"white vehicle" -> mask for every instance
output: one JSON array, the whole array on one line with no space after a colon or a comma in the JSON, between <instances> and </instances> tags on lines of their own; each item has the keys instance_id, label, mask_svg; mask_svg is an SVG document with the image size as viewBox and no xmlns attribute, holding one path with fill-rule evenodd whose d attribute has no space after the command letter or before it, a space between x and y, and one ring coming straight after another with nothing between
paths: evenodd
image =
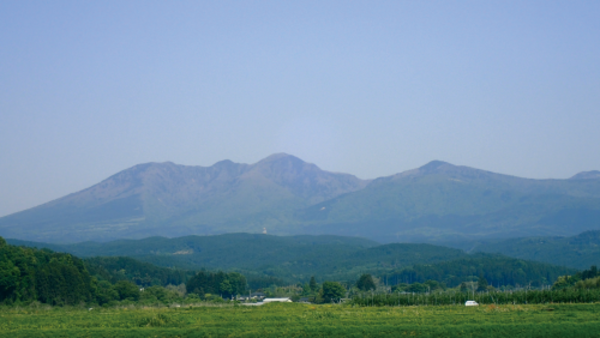
<instances>
[{"instance_id":1,"label":"white vehicle","mask_svg":"<svg viewBox=\"0 0 600 338\"><path fill-rule=\"evenodd\" d=\"M479 306L479 304L475 301L466 301L465 304L465 306Z\"/></svg>"}]
</instances>

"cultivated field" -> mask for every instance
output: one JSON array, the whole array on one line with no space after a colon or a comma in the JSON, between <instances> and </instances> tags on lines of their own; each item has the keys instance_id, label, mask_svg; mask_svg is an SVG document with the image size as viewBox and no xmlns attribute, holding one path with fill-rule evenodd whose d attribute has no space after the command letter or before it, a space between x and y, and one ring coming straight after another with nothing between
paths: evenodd
<instances>
[{"instance_id":1,"label":"cultivated field","mask_svg":"<svg viewBox=\"0 0 600 338\"><path fill-rule=\"evenodd\" d=\"M389 336L452 337L600 337L600 304L591 304L501 305L490 305L468 308L461 306L358 307L336 305L272 304L259 307L227 306L204 306L185 308L139 308L93 309L46 307L4 308L0 310L0 336L5 337L325 337L372 337Z\"/></svg>"}]
</instances>

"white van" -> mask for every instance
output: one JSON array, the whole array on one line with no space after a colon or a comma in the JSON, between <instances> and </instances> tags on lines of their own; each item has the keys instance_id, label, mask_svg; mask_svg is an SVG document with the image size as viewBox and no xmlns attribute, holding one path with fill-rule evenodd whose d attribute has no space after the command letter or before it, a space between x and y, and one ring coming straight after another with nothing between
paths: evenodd
<instances>
[{"instance_id":1,"label":"white van","mask_svg":"<svg viewBox=\"0 0 600 338\"><path fill-rule=\"evenodd\" d=\"M466 301L465 306L479 306L479 304L477 302L473 301Z\"/></svg>"}]
</instances>

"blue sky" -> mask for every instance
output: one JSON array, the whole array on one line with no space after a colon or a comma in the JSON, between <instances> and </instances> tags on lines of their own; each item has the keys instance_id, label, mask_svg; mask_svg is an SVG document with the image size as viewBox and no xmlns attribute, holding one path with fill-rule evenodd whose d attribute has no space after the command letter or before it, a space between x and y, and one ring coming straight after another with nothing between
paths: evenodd
<instances>
[{"instance_id":1,"label":"blue sky","mask_svg":"<svg viewBox=\"0 0 600 338\"><path fill-rule=\"evenodd\" d=\"M374 178L415 168L435 159L513 175L534 178L566 178L585 170L600 169L600 1L319 1L217 1L209 2L125 1L1 1L0 6L0 216L16 212L87 187L119 171L139 163L170 161L181 164L207 166L224 159L251 164L275 152L287 152L330 171L351 173L363 178Z\"/></svg>"}]
</instances>

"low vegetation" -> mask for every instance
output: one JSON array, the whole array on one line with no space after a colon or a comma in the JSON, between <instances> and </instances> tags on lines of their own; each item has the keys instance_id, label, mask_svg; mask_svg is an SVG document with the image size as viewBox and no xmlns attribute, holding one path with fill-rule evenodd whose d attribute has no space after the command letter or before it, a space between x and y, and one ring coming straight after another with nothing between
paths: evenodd
<instances>
[{"instance_id":1,"label":"low vegetation","mask_svg":"<svg viewBox=\"0 0 600 338\"><path fill-rule=\"evenodd\" d=\"M351 303L358 306L413 306L417 305L424 306L455 305L462 305L468 300L473 300L483 305L530 304L548 304L561 303L565 304L578 303L596 303L600 302L600 289L565 289L560 291L552 290L532 290L477 292L472 293L466 292L444 291L446 292L406 293L363 293L355 295L352 299Z\"/></svg>"},{"instance_id":2,"label":"low vegetation","mask_svg":"<svg viewBox=\"0 0 600 338\"><path fill-rule=\"evenodd\" d=\"M259 307L219 306L203 306L172 308L150 308L127 306L107 309L59 308L47 307L34 304L26 307L0 308L0 331L4 336L17 337L43 336L50 337L362 337L418 336L422 337L597 337L597 329L600 325L600 310L597 304L498 305L490 305L468 308L461 306L360 307L354 307L346 305L317 305L288 303L284 304L270 304Z\"/></svg>"}]
</instances>

